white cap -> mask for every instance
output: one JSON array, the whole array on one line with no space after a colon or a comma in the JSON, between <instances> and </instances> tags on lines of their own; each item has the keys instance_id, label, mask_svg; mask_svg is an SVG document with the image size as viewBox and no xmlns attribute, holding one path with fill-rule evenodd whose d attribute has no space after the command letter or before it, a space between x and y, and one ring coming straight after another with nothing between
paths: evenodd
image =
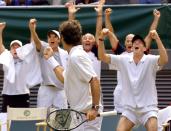
<instances>
[{"instance_id":1,"label":"white cap","mask_svg":"<svg viewBox=\"0 0 171 131\"><path fill-rule=\"evenodd\" d=\"M49 30L47 34L50 35L48 34L53 33L57 35L60 40L60 33L56 30L50 30L50 32Z\"/></svg>"},{"instance_id":2,"label":"white cap","mask_svg":"<svg viewBox=\"0 0 171 131\"><path fill-rule=\"evenodd\" d=\"M11 40L10 47L15 43L16 43L20 46L22 46L22 42L18 40L13 40L12 42Z\"/></svg>"}]
</instances>

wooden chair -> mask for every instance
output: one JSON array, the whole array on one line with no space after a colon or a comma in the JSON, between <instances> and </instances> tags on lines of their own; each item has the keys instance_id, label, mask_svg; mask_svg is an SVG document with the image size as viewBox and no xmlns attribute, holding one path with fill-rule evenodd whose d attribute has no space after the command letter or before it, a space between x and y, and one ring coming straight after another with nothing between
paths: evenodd
<instances>
[{"instance_id":1,"label":"wooden chair","mask_svg":"<svg viewBox=\"0 0 171 131\"><path fill-rule=\"evenodd\" d=\"M46 121L41 121L43 122L38 122L35 124L37 128L36 131L40 131L40 127L43 127L43 131L46 131L47 124ZM53 107L49 107L47 110L47 115L51 112L57 109ZM49 130L52 131L54 130L50 128Z\"/></svg>"},{"instance_id":2,"label":"wooden chair","mask_svg":"<svg viewBox=\"0 0 171 131\"><path fill-rule=\"evenodd\" d=\"M14 108L8 107L7 110L7 131L10 131L10 125L11 121L15 120L16 121L44 121L45 123L47 114L47 108ZM45 130L46 128L44 127L44 131L47 131Z\"/></svg>"}]
</instances>

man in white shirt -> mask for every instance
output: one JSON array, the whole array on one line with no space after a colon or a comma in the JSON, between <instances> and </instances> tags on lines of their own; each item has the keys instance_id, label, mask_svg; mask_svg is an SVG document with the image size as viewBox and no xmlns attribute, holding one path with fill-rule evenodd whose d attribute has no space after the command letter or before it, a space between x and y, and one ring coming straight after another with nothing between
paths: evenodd
<instances>
[{"instance_id":1,"label":"man in white shirt","mask_svg":"<svg viewBox=\"0 0 171 131\"><path fill-rule=\"evenodd\" d=\"M145 46L146 46L144 41L143 38L138 35L135 35L132 40L133 45L132 47L133 51L132 55L115 55L105 54L104 48L104 44L103 42L105 35L108 31L107 29L103 29L100 34L99 39L99 47L98 45L99 53L99 58L104 62L109 64L113 64L116 68L116 69L120 71L122 78L122 86L123 90L122 95L122 99L125 107L119 122L118 124L117 131L121 131L119 130L125 131L130 130L135 126L133 125L142 124L147 128L145 129L150 130L157 131L157 120L158 110L157 105L158 103L157 98L157 94L155 82L156 74L157 71L159 66L163 66L164 65L168 62L168 58L167 53L156 31L157 30L150 31L150 34L151 38L155 40L157 44L159 51L159 55L145 55L144 52L146 50Z\"/></svg>"},{"instance_id":2,"label":"man in white shirt","mask_svg":"<svg viewBox=\"0 0 171 131\"><path fill-rule=\"evenodd\" d=\"M121 54L126 55L124 54L129 55L132 51L132 40L134 36L134 34L129 34L125 37L125 41L124 43L125 47L124 47L119 43L119 39L118 39L116 34L114 33L115 32L110 19L110 16L112 12L112 9L108 8L105 11L105 22L106 28L110 29L109 30L108 37L110 32L113 32L113 38L112 36L110 39L109 37L112 48L112 51L116 54ZM117 111L121 113L123 112L124 106L122 100L122 88L121 81L122 77L119 72L118 70L117 72L117 82L118 82L113 93L114 97L114 106ZM150 27L150 29L147 35L144 40L146 44L146 54L148 54L150 47L152 39L149 34L151 30L156 30L160 19L160 11L159 11L155 9L154 8L153 13L154 18L152 23ZM115 67L111 65L109 65L109 68L115 70Z\"/></svg>"},{"instance_id":3,"label":"man in white shirt","mask_svg":"<svg viewBox=\"0 0 171 131\"><path fill-rule=\"evenodd\" d=\"M36 19L30 19L29 26L32 37L33 40L36 46L36 48L39 54L39 58L41 67L42 78L43 80L39 89L38 93L37 106L40 107L47 107L54 106L60 109L69 107L67 105L67 101L64 89L63 83L62 83L57 79L56 78L54 71L49 66L46 61L43 57L43 53L44 49L50 46L53 50L54 53L53 54L54 58L59 62L61 66L66 67L67 57L68 57L68 53L61 48L59 47L60 39L60 35L58 31L54 30L50 30L47 35L48 43L41 41L38 36L36 32Z\"/></svg>"},{"instance_id":4,"label":"man in white shirt","mask_svg":"<svg viewBox=\"0 0 171 131\"><path fill-rule=\"evenodd\" d=\"M88 119L89 121L83 124L80 128L75 130L83 131L87 130L96 131L100 131L101 125L101 118L96 118L98 112L100 99L100 82L97 75L94 70L93 67L91 60L89 58L87 53L85 52L80 44L81 44L82 31L81 26L79 22L75 20L70 20L72 21L66 21L61 24L59 29L61 34L61 40L64 48L69 54L67 65L67 67L65 71L53 57L52 55L53 53L51 48L45 50L44 55L48 62L50 66L51 65L54 70L57 77L63 82L64 82L64 86L66 93L68 101L72 109L83 112L86 112L87 114L85 119ZM73 36L74 33L74 38Z\"/></svg>"},{"instance_id":5,"label":"man in white shirt","mask_svg":"<svg viewBox=\"0 0 171 131\"><path fill-rule=\"evenodd\" d=\"M0 23L0 63L3 64L4 76L3 88L2 93L3 101L2 108L2 112L6 112L7 110L7 106L14 107L29 107L29 93L30 93L27 83L28 85L27 77L29 74L29 69L27 61L20 58L19 57L16 50L21 47L23 47L22 44L22 42L18 40L15 40L10 43L10 51L6 50L3 44L2 35L4 29L6 25L5 21L4 23Z\"/></svg>"}]
</instances>

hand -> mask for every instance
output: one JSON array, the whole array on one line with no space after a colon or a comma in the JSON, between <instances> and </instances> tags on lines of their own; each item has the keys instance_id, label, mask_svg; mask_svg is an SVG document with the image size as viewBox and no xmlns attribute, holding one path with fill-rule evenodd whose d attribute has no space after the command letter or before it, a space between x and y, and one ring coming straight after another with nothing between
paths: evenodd
<instances>
[{"instance_id":1,"label":"hand","mask_svg":"<svg viewBox=\"0 0 171 131\"><path fill-rule=\"evenodd\" d=\"M87 111L87 116L86 114L87 120L89 120L90 121L95 119L97 117L98 113L99 112L93 109L91 109Z\"/></svg>"},{"instance_id":2,"label":"hand","mask_svg":"<svg viewBox=\"0 0 171 131\"><path fill-rule=\"evenodd\" d=\"M109 31L109 29L105 28L103 28L100 33L99 38L104 39L104 37L108 35Z\"/></svg>"},{"instance_id":3,"label":"hand","mask_svg":"<svg viewBox=\"0 0 171 131\"><path fill-rule=\"evenodd\" d=\"M30 19L29 24L30 31L31 30L35 30L37 22L37 20L33 18L34 19Z\"/></svg>"},{"instance_id":4,"label":"hand","mask_svg":"<svg viewBox=\"0 0 171 131\"><path fill-rule=\"evenodd\" d=\"M111 8L107 8L106 10L105 8L105 15L106 15L110 16L112 12L112 9Z\"/></svg>"},{"instance_id":5,"label":"hand","mask_svg":"<svg viewBox=\"0 0 171 131\"><path fill-rule=\"evenodd\" d=\"M105 2L105 0L100 0L97 6L97 7L94 8L97 13L98 13L102 12L102 8Z\"/></svg>"},{"instance_id":6,"label":"hand","mask_svg":"<svg viewBox=\"0 0 171 131\"><path fill-rule=\"evenodd\" d=\"M81 8L76 8L75 4L72 2L68 2L65 4L66 5L64 6L68 8L68 12L74 14Z\"/></svg>"},{"instance_id":7,"label":"hand","mask_svg":"<svg viewBox=\"0 0 171 131\"><path fill-rule=\"evenodd\" d=\"M109 33L109 29L105 28L103 28L102 31L103 34L106 35Z\"/></svg>"},{"instance_id":8,"label":"hand","mask_svg":"<svg viewBox=\"0 0 171 131\"><path fill-rule=\"evenodd\" d=\"M160 17L160 11L159 11L156 9L154 9L153 12L154 17L159 19Z\"/></svg>"},{"instance_id":9,"label":"hand","mask_svg":"<svg viewBox=\"0 0 171 131\"><path fill-rule=\"evenodd\" d=\"M156 30L152 30L151 32L150 30L150 34L151 38L155 40L159 38L158 34Z\"/></svg>"},{"instance_id":10,"label":"hand","mask_svg":"<svg viewBox=\"0 0 171 131\"><path fill-rule=\"evenodd\" d=\"M0 31L3 31L6 26L6 22L1 22L0 25Z\"/></svg>"},{"instance_id":11,"label":"hand","mask_svg":"<svg viewBox=\"0 0 171 131\"><path fill-rule=\"evenodd\" d=\"M53 51L51 47L47 47L46 49L45 47L43 54L44 54L44 58L47 60L48 59L52 56L53 56Z\"/></svg>"}]
</instances>

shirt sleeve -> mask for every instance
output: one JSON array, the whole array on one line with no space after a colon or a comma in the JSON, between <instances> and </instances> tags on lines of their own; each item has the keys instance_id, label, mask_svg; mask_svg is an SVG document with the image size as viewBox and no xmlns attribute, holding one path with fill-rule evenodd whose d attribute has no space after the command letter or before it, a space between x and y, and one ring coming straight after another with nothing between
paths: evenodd
<instances>
[{"instance_id":1,"label":"shirt sleeve","mask_svg":"<svg viewBox=\"0 0 171 131\"><path fill-rule=\"evenodd\" d=\"M121 57L123 56L119 55L116 55L110 54L111 60L110 67L112 68L110 69L119 70L119 66L120 68L119 64L121 63Z\"/></svg>"},{"instance_id":2,"label":"shirt sleeve","mask_svg":"<svg viewBox=\"0 0 171 131\"><path fill-rule=\"evenodd\" d=\"M40 55L43 56L44 49L48 47L49 45L47 42L41 41L41 44Z\"/></svg>"},{"instance_id":3,"label":"shirt sleeve","mask_svg":"<svg viewBox=\"0 0 171 131\"><path fill-rule=\"evenodd\" d=\"M89 82L91 82L89 81L93 78L91 77L97 77L97 75L94 70L93 67L91 60L88 58L87 54L85 55L80 55L74 56L72 63L73 67L75 71L76 72L77 72L80 77L79 78L84 81Z\"/></svg>"},{"instance_id":4,"label":"shirt sleeve","mask_svg":"<svg viewBox=\"0 0 171 131\"><path fill-rule=\"evenodd\" d=\"M158 61L160 56L158 55L148 55L150 60L151 65L153 70L157 71L161 68L163 67L158 65Z\"/></svg>"}]
</instances>

